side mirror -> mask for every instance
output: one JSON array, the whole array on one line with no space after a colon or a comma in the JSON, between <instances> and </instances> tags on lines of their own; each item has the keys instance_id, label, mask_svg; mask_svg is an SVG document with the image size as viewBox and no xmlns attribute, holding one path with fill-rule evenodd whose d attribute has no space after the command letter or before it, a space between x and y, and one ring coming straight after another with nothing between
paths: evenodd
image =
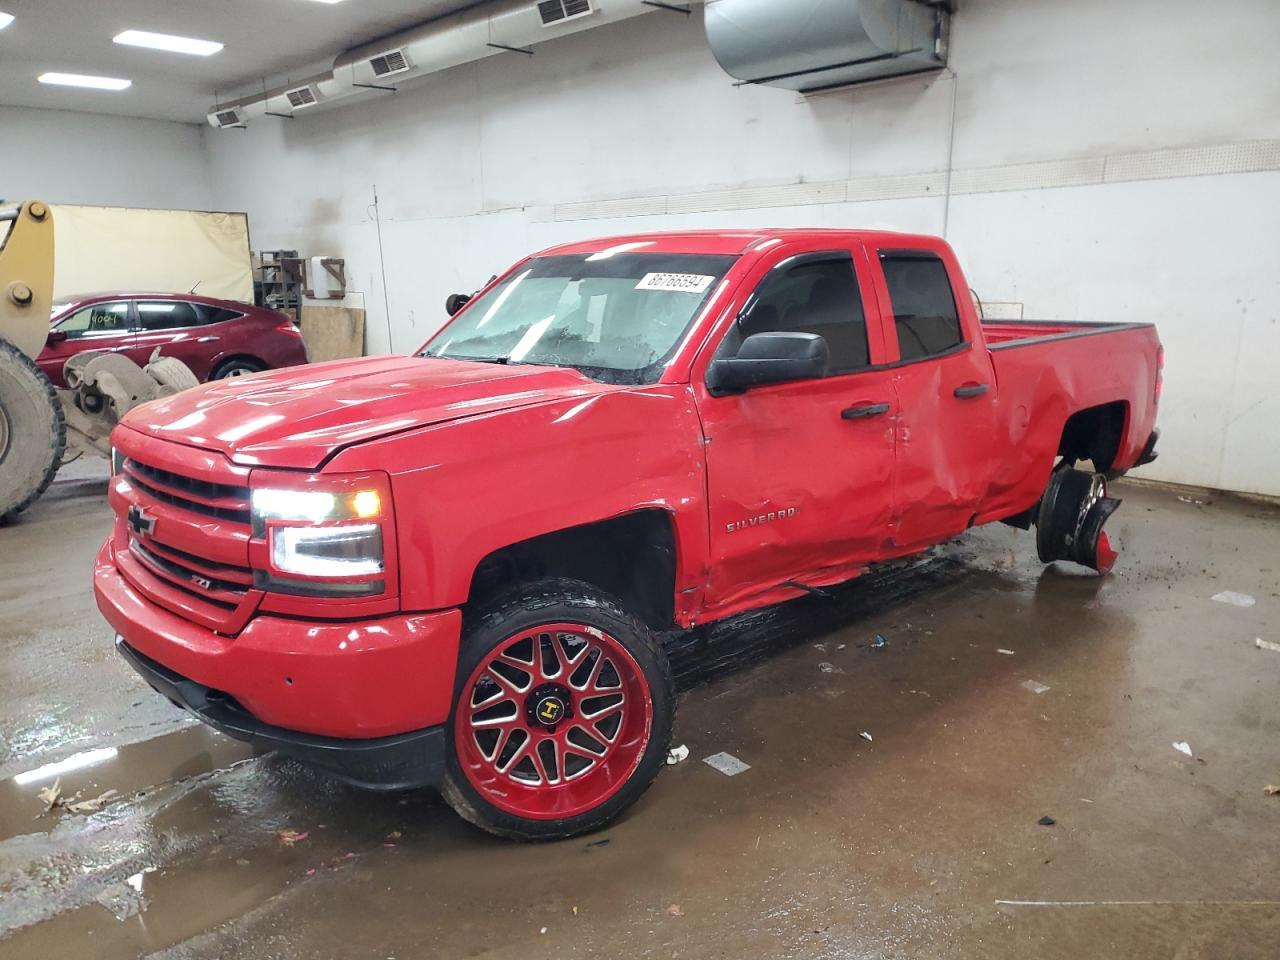
<instances>
[{"instance_id":1,"label":"side mirror","mask_svg":"<svg viewBox=\"0 0 1280 960\"><path fill-rule=\"evenodd\" d=\"M48 345L52 345L66 341L68 338L67 332L53 328L49 333L46 341Z\"/></svg>"},{"instance_id":2,"label":"side mirror","mask_svg":"<svg viewBox=\"0 0 1280 960\"><path fill-rule=\"evenodd\" d=\"M450 317L454 315L472 298L470 294L458 293L449 295L446 299L446 310Z\"/></svg>"},{"instance_id":3,"label":"side mirror","mask_svg":"<svg viewBox=\"0 0 1280 960\"><path fill-rule=\"evenodd\" d=\"M715 394L734 392L770 384L802 379L820 378L826 376L829 360L829 348L821 335L797 332L766 332L748 336L742 343L736 357L714 360L708 368L707 381L709 389Z\"/></svg>"}]
</instances>

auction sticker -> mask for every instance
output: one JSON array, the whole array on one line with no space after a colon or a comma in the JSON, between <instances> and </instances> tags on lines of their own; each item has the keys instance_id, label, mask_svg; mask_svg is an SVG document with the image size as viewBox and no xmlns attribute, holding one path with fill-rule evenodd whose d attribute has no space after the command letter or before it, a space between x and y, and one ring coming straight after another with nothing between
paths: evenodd
<instances>
[{"instance_id":1,"label":"auction sticker","mask_svg":"<svg viewBox=\"0 0 1280 960\"><path fill-rule=\"evenodd\" d=\"M648 273L637 283L635 289L640 290L659 290L694 293L703 293L714 279L714 276L676 273Z\"/></svg>"}]
</instances>

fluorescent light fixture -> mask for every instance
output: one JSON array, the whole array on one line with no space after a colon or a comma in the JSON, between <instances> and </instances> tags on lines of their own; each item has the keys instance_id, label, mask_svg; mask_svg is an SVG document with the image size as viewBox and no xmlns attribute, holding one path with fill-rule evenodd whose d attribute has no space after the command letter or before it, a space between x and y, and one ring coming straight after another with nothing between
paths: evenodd
<instances>
[{"instance_id":1,"label":"fluorescent light fixture","mask_svg":"<svg viewBox=\"0 0 1280 960\"><path fill-rule=\"evenodd\" d=\"M209 56L223 50L223 43L136 30L126 30L113 38L116 44L127 45L200 56Z\"/></svg>"},{"instance_id":2,"label":"fluorescent light fixture","mask_svg":"<svg viewBox=\"0 0 1280 960\"><path fill-rule=\"evenodd\" d=\"M61 761L52 763L13 776L14 783L20 786L30 783L45 780L115 758L119 752L116 748L101 748L75 754Z\"/></svg>"},{"instance_id":3,"label":"fluorescent light fixture","mask_svg":"<svg viewBox=\"0 0 1280 960\"><path fill-rule=\"evenodd\" d=\"M0 12L0 30L2 30L9 26L15 19L14 15L2 12Z\"/></svg>"},{"instance_id":4,"label":"fluorescent light fixture","mask_svg":"<svg viewBox=\"0 0 1280 960\"><path fill-rule=\"evenodd\" d=\"M329 4L335 4L343 1L341 0L315 0L318 2Z\"/></svg>"},{"instance_id":5,"label":"fluorescent light fixture","mask_svg":"<svg viewBox=\"0 0 1280 960\"><path fill-rule=\"evenodd\" d=\"M131 86L131 80L114 78L53 72L42 73L37 79L41 83L55 85L114 91L123 91Z\"/></svg>"}]
</instances>

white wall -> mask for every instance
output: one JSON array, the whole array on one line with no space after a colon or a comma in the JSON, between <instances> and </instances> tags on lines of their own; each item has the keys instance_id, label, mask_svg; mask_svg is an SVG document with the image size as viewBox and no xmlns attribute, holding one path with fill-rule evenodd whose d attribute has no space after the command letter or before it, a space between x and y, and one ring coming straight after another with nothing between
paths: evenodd
<instances>
[{"instance_id":1,"label":"white wall","mask_svg":"<svg viewBox=\"0 0 1280 960\"><path fill-rule=\"evenodd\" d=\"M451 291L472 289L526 251L575 237L674 227L820 224L945 232L983 299L1021 302L1028 317L1156 321L1168 352L1161 458L1145 476L1280 495L1280 444L1265 442L1280 412L1275 362L1280 352L1280 81L1272 52L1280 46L1280 9L1273 0L1244 0L1208 5L1190 0L964 0L954 25L951 71L803 99L780 89L732 86L707 49L699 18L660 13L538 46L536 56L507 55L439 74L351 106L207 136L216 206L249 211L255 243L347 257L352 283L369 308L369 351L412 350L443 322L442 298ZM383 254L380 258L370 204L375 183L380 197Z\"/></svg>"},{"instance_id":2,"label":"white wall","mask_svg":"<svg viewBox=\"0 0 1280 960\"><path fill-rule=\"evenodd\" d=\"M209 166L202 144L203 129L195 125L52 110L0 106L0 198L15 200L38 198L51 203L209 210L213 204Z\"/></svg>"}]
</instances>

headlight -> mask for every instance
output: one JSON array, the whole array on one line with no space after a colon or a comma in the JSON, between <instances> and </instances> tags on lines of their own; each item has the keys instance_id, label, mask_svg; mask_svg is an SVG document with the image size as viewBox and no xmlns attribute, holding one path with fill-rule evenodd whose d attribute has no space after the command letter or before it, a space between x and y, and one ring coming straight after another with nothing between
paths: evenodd
<instances>
[{"instance_id":1,"label":"headlight","mask_svg":"<svg viewBox=\"0 0 1280 960\"><path fill-rule=\"evenodd\" d=\"M264 471L251 476L251 528L253 540L262 543L260 561L255 562L255 586L272 592L317 597L367 597L387 594L387 544L393 535L389 482L385 474L291 476Z\"/></svg>"},{"instance_id":2,"label":"headlight","mask_svg":"<svg viewBox=\"0 0 1280 960\"><path fill-rule=\"evenodd\" d=\"M343 577L377 575L384 571L383 545L380 524L367 523L363 524L346 524L328 527L282 526L272 529L271 546L272 565L279 571L310 577Z\"/></svg>"}]
</instances>

